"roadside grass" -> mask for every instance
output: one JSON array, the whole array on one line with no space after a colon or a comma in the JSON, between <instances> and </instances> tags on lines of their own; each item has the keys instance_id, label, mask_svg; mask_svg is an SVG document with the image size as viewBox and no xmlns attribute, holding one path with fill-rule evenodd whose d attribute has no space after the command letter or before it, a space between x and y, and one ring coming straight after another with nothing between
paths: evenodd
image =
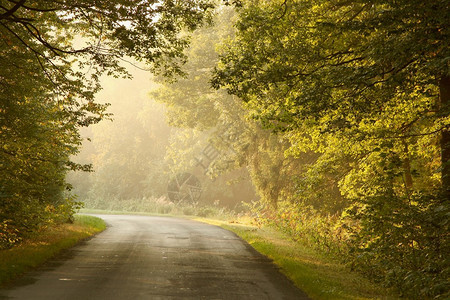
<instances>
[{"instance_id":1,"label":"roadside grass","mask_svg":"<svg viewBox=\"0 0 450 300\"><path fill-rule=\"evenodd\" d=\"M82 208L78 213L89 214L96 214L135 215L162 216L169 216L185 218L197 217L210 218L220 220L226 220L234 218L236 214L234 212L227 209L212 205L197 205L187 204L177 205L170 203L174 206L169 209L163 210L168 206L162 206L152 205L151 208L147 207L138 206L134 208L127 207L110 210L111 209Z\"/></svg>"},{"instance_id":2,"label":"roadside grass","mask_svg":"<svg viewBox=\"0 0 450 300\"><path fill-rule=\"evenodd\" d=\"M383 288L371 282L367 279L356 273L349 270L346 266L329 256L318 252L299 243L294 241L282 233L273 229L265 227L260 228L256 226L251 225L249 220L231 221L234 223L202 218L196 218L196 220L220 226L235 233L262 254L270 258L280 269L280 271L293 281L295 285L305 292L311 299L328 299L332 300L347 299L398 299L391 291Z\"/></svg>"},{"instance_id":3,"label":"roadside grass","mask_svg":"<svg viewBox=\"0 0 450 300\"><path fill-rule=\"evenodd\" d=\"M61 251L70 248L82 240L102 231L106 228L105 222L99 218L83 215L76 215L74 223L70 224L65 224L44 228L26 238L22 243L10 249L0 251L0 284L4 284L16 278L28 270L38 266Z\"/></svg>"},{"instance_id":4,"label":"roadside grass","mask_svg":"<svg viewBox=\"0 0 450 300\"><path fill-rule=\"evenodd\" d=\"M103 210L83 209L82 213L115 214L126 214L168 216L191 219L222 227L235 233L248 243L260 253L270 258L289 279L312 299L323 300L344 300L384 299L388 300L397 299L393 291L385 289L378 285L373 283L356 272L352 272L349 268L332 257L293 240L281 232L266 226L261 227L253 225L253 219L247 216L235 217L212 214L207 217L190 215L173 211L169 214L146 212L110 211Z\"/></svg>"},{"instance_id":5,"label":"roadside grass","mask_svg":"<svg viewBox=\"0 0 450 300\"><path fill-rule=\"evenodd\" d=\"M145 211L138 211L116 210L107 210L99 209L83 208L78 210L78 213L83 214L87 214L114 215L131 215L152 216L180 216L180 215L168 213L147 212Z\"/></svg>"}]
</instances>

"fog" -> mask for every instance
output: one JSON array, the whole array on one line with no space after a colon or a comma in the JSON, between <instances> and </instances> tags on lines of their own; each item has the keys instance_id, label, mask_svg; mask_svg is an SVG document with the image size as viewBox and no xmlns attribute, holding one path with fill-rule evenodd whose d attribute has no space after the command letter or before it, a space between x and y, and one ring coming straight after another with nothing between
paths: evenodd
<instances>
[{"instance_id":1,"label":"fog","mask_svg":"<svg viewBox=\"0 0 450 300\"><path fill-rule=\"evenodd\" d=\"M105 120L88 128L81 128L84 142L80 152L74 159L78 163L92 164L94 172L70 172L68 180L79 200L85 203L85 208L166 213L181 212L195 214L194 209L209 207L219 209L227 208L237 210L241 209L241 201L247 202L256 198L247 172L244 168L217 175L205 174L205 150L208 146L208 137L207 133L187 128L182 129L169 126L167 122L165 104L156 102L150 94L160 87L153 79L151 73L130 65L126 67L133 77L132 79L105 77L101 79L102 89L96 97L98 103L111 103L108 112L112 113L111 120ZM203 160L203 165L197 162Z\"/></svg>"}]
</instances>

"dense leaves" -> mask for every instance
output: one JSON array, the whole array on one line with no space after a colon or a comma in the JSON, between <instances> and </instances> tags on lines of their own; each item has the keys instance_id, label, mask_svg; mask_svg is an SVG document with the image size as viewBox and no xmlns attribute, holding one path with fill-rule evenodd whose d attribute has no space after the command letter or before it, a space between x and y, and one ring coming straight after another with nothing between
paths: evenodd
<instances>
[{"instance_id":1,"label":"dense leaves","mask_svg":"<svg viewBox=\"0 0 450 300\"><path fill-rule=\"evenodd\" d=\"M449 15L441 13L450 9L447 1L246 1L239 10L236 38L225 45L212 81L214 86L224 88L244 101L252 117L290 141L291 145L288 154L301 158L313 151L317 156L298 177L298 195L290 203L317 207L319 213L336 211L342 214L342 228L348 230L356 264L364 271L400 288L404 292L416 297L441 296L447 291L446 280L449 270L444 258L449 249L448 226L449 200L449 98Z\"/></svg>"},{"instance_id":2,"label":"dense leaves","mask_svg":"<svg viewBox=\"0 0 450 300\"><path fill-rule=\"evenodd\" d=\"M1 0L0 5L0 181L1 201L0 205L1 237L1 247L10 245L23 233L56 218L60 215L69 218L74 202L66 193L65 172L70 169L90 170L90 166L77 164L70 161L70 156L77 153L80 143L79 128L94 124L108 116L104 109L108 106L94 103L94 95L100 88L99 81L100 75L129 76L120 64L122 60L130 58L152 64L152 70L158 70L165 75L178 74L184 59L183 50L188 44L188 35L179 33L192 31L206 21L211 4L203 0L181 1L22 1Z\"/></svg>"},{"instance_id":3,"label":"dense leaves","mask_svg":"<svg viewBox=\"0 0 450 300\"><path fill-rule=\"evenodd\" d=\"M278 226L298 239L347 259L352 267L412 298L448 298L450 189L450 50L449 1L389 0L271 0L223 1L229 6L234 6L237 14L224 7L217 9L216 27L202 30L192 38L192 47L187 49L190 32L209 19L210 4L207 0L173 1L25 1L2 0L0 7L0 131L1 135L0 154L0 244L8 246L19 240L22 232L54 219L70 217L72 203L65 200L65 173L67 169L89 169L88 165L75 164L69 160L80 144L78 128L96 123L107 116L106 107L93 101L101 75L129 76L119 62L129 57L149 64L153 72L171 79L170 83L161 81L161 87L151 96L167 105L169 124L184 128L173 135L161 121L150 119L142 106L139 121L132 112L125 123L137 123L138 131L132 132L125 126L100 138L123 136L126 144L106 141L98 156L106 157L96 179L98 196L107 198L110 191L144 198L146 180L164 181L155 164L165 147L167 168L177 173L195 168L213 178L224 188L234 177L218 177L227 172L247 178L246 169L261 200L252 207L257 217ZM195 158L207 145L219 154L203 169ZM164 140L151 135L145 124L164 126ZM132 152L127 158L116 154L125 146ZM217 41L225 41L218 56L216 51ZM142 140L164 142L160 145L148 145ZM149 158L147 166L141 163L140 157ZM236 19L234 32L228 26ZM233 191L231 197L242 195Z\"/></svg>"}]
</instances>

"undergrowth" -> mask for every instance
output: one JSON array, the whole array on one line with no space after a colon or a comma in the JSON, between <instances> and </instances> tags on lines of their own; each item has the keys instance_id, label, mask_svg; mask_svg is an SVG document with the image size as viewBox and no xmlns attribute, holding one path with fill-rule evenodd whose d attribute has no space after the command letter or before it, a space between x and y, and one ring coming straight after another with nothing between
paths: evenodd
<instances>
[{"instance_id":1,"label":"undergrowth","mask_svg":"<svg viewBox=\"0 0 450 300\"><path fill-rule=\"evenodd\" d=\"M48 225L29 235L24 237L19 244L9 249L0 250L0 284L3 284L19 276L28 270L38 266L61 251L70 248L82 240L104 230L107 227L104 221L96 217L83 215L76 215L73 223L58 224Z\"/></svg>"},{"instance_id":2,"label":"undergrowth","mask_svg":"<svg viewBox=\"0 0 450 300\"><path fill-rule=\"evenodd\" d=\"M100 199L85 199L85 212L91 211L92 209L97 210L120 212L133 212L148 213L181 216L183 215L188 216L211 217L222 219L232 218L238 214L243 214L243 207L236 207L233 209L229 209L220 205L221 204L217 201L211 204L195 202L194 203L186 202L180 202L176 203L172 202L165 197L155 198L145 198L130 199L122 199L114 198L106 200Z\"/></svg>"}]
</instances>

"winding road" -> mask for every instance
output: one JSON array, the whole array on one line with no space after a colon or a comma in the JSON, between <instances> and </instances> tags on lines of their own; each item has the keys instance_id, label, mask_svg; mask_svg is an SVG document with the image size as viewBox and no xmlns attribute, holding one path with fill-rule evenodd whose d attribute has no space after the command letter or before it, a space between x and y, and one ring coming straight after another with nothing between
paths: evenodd
<instances>
[{"instance_id":1,"label":"winding road","mask_svg":"<svg viewBox=\"0 0 450 300\"><path fill-rule=\"evenodd\" d=\"M285 276L281 274L271 261L258 253L246 243L234 234L219 227L189 220L165 217L117 215L100 215L108 223L108 229L94 237L63 253L37 270L29 273L12 286L0 290L0 299L43 299L47 300L60 299L109 299L259 299L308 299L306 295L292 284Z\"/></svg>"}]
</instances>

